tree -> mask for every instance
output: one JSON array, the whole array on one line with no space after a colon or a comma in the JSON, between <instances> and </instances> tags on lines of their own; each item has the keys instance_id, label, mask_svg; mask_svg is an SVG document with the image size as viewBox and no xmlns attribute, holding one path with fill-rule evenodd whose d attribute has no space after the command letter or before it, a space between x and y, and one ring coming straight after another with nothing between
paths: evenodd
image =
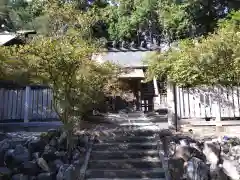
<instances>
[{"instance_id":1,"label":"tree","mask_svg":"<svg viewBox=\"0 0 240 180\"><path fill-rule=\"evenodd\" d=\"M117 82L118 68L110 63L98 64L91 60L93 54L100 51L98 41L92 37L91 25L95 22L96 17L89 17L87 12L82 12L75 10L73 4L62 4L55 0L51 0L44 8L49 11L49 18L54 20L51 27L52 31L46 36L37 36L32 41L25 45L20 46L0 47L0 51L1 55L0 62L1 79L12 80L23 85L32 84L36 84L47 85L52 89L55 109L60 119L63 123L68 136L69 147L72 148L71 139L75 122L81 121L85 114L94 108L97 104L103 100L105 96L118 91L119 87ZM67 23L68 27L62 31L61 27ZM77 26L81 23L81 29Z\"/></svg>"},{"instance_id":2,"label":"tree","mask_svg":"<svg viewBox=\"0 0 240 180\"><path fill-rule=\"evenodd\" d=\"M219 29L215 32L206 37L202 37L195 39L189 39L183 40L179 42L178 47L172 48L168 51L161 53L156 53L153 56L154 60L150 62L149 71L149 75L157 75L160 77L168 74L169 81L170 80L184 86L192 86L205 84L209 85L218 84L231 84L237 82L235 67L236 69L236 62L239 57L239 33L240 11L237 12L233 13L230 19L220 22Z\"/></svg>"},{"instance_id":3,"label":"tree","mask_svg":"<svg viewBox=\"0 0 240 180\"><path fill-rule=\"evenodd\" d=\"M105 11L101 14L105 17L105 21L107 25L110 39L115 40L123 40L121 39L133 40L137 40L137 31L143 31L147 32L151 31L153 35L160 37L162 41L166 41L170 43L176 40L183 39L190 37L195 37L208 34L209 32L213 32L217 25L218 20L224 18L232 9L239 9L239 2L235 1L219 0L192 0L188 1L172 0L151 1L147 0L118 0L115 6L107 6Z\"/></svg>"},{"instance_id":4,"label":"tree","mask_svg":"<svg viewBox=\"0 0 240 180\"><path fill-rule=\"evenodd\" d=\"M27 75L24 84L28 83L46 85L52 89L55 109L69 136L69 145L71 145L71 136L73 132L74 124L82 119L86 113L93 109L95 105L102 101L104 99L105 95L112 92L112 88L111 84L115 86L116 70L115 66L108 64L97 64L91 60L92 55L96 50L92 43L83 40L75 34L69 34L61 37L44 37L36 39L27 45L16 47L9 47L0 49L5 53L5 61L0 61L4 68L1 68L3 78L18 81L15 78L19 73ZM17 82L23 83L23 79ZM14 67L19 72L14 71Z\"/></svg>"},{"instance_id":5,"label":"tree","mask_svg":"<svg viewBox=\"0 0 240 180\"><path fill-rule=\"evenodd\" d=\"M158 78L167 77L169 82L175 83L179 86L188 87L193 87L205 85L210 86L219 85L228 86L239 85L240 83L240 45L239 43L240 39L240 11L232 13L225 21L220 21L218 30L214 33L210 34L206 37L202 37L194 39L189 39L180 41L177 47L171 47L169 51L154 54L151 58L153 60L149 62L149 66L148 73L149 77L157 76ZM217 118L220 119L220 100L218 100L219 114Z\"/></svg>"}]
</instances>

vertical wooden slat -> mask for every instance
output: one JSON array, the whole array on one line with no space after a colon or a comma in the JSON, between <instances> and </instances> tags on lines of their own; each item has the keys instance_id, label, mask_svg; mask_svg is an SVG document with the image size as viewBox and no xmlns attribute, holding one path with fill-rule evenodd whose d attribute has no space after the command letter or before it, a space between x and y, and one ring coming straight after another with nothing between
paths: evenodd
<instances>
[{"instance_id":1,"label":"vertical wooden slat","mask_svg":"<svg viewBox=\"0 0 240 180\"><path fill-rule=\"evenodd\" d=\"M184 98L185 108L186 106L185 110L185 114L186 118L189 118L189 105L188 92L188 88L185 88L184 91Z\"/></svg>"},{"instance_id":2,"label":"vertical wooden slat","mask_svg":"<svg viewBox=\"0 0 240 180\"><path fill-rule=\"evenodd\" d=\"M222 117L227 117L228 115L228 110L226 102L227 102L228 97L227 96L227 92L225 87L221 87L222 91L221 92L222 99L221 97L222 101L221 103L222 109L221 107L222 111Z\"/></svg>"},{"instance_id":3,"label":"vertical wooden slat","mask_svg":"<svg viewBox=\"0 0 240 180\"><path fill-rule=\"evenodd\" d=\"M10 119L10 110L11 112L10 108L11 110L10 96L10 92L11 91L7 90L7 95L6 108L6 115L5 119L7 120Z\"/></svg>"},{"instance_id":4,"label":"vertical wooden slat","mask_svg":"<svg viewBox=\"0 0 240 180\"><path fill-rule=\"evenodd\" d=\"M234 108L235 106L234 111L235 117L239 117L239 110L238 97L238 92L237 94L238 89L237 91L238 87L234 86L233 88L233 92L234 104Z\"/></svg>"},{"instance_id":5,"label":"vertical wooden slat","mask_svg":"<svg viewBox=\"0 0 240 180\"><path fill-rule=\"evenodd\" d=\"M22 93L21 98L21 118L23 121L24 117L25 105L25 97L26 99L25 94L25 89L24 89L20 92L22 92L21 95Z\"/></svg>"},{"instance_id":6,"label":"vertical wooden slat","mask_svg":"<svg viewBox=\"0 0 240 180\"><path fill-rule=\"evenodd\" d=\"M19 91L21 90L17 89L16 92L16 119L20 119L19 114L20 113L19 110L19 104L20 100L19 99L19 93L20 95Z\"/></svg>"},{"instance_id":7,"label":"vertical wooden slat","mask_svg":"<svg viewBox=\"0 0 240 180\"><path fill-rule=\"evenodd\" d=\"M176 90L177 94L176 92L177 96L177 106L178 104L177 108L178 106L178 112L180 120L182 118L182 114L181 109L182 109L181 105L180 92L180 88L178 87L176 87Z\"/></svg>"},{"instance_id":8,"label":"vertical wooden slat","mask_svg":"<svg viewBox=\"0 0 240 180\"><path fill-rule=\"evenodd\" d=\"M234 88L232 85L231 89L232 95L231 93L232 98L232 102L233 106L232 105L233 109L233 116L236 117L235 108L236 110L235 97L234 92Z\"/></svg>"},{"instance_id":9,"label":"vertical wooden slat","mask_svg":"<svg viewBox=\"0 0 240 180\"><path fill-rule=\"evenodd\" d=\"M8 108L8 92L6 89L4 92L4 118L2 119L6 120L8 117L8 110L7 112Z\"/></svg>"},{"instance_id":10,"label":"vertical wooden slat","mask_svg":"<svg viewBox=\"0 0 240 180\"><path fill-rule=\"evenodd\" d=\"M46 116L48 119L50 114L49 111L49 106L48 101L49 103L49 92L48 94L49 90L50 89L46 89Z\"/></svg>"},{"instance_id":11,"label":"vertical wooden slat","mask_svg":"<svg viewBox=\"0 0 240 180\"><path fill-rule=\"evenodd\" d=\"M30 89L29 92L29 111L28 118L30 122L32 120L33 112L33 89Z\"/></svg>"},{"instance_id":12,"label":"vertical wooden slat","mask_svg":"<svg viewBox=\"0 0 240 180\"><path fill-rule=\"evenodd\" d=\"M33 107L33 114L32 119L35 119L37 115L37 107L36 109L37 104L36 101L37 103L36 98L36 91L34 88L33 93L33 105L32 103Z\"/></svg>"},{"instance_id":13,"label":"vertical wooden slat","mask_svg":"<svg viewBox=\"0 0 240 180\"><path fill-rule=\"evenodd\" d=\"M45 119L46 119L47 115L46 117L46 98L47 94L46 93L46 89L42 89L42 118Z\"/></svg>"},{"instance_id":14,"label":"vertical wooden slat","mask_svg":"<svg viewBox=\"0 0 240 180\"><path fill-rule=\"evenodd\" d=\"M195 103L193 99L194 95L193 97L193 88L189 88L188 91L189 96L188 94L189 104L189 117L193 118L194 116L195 118L194 112L195 108L194 110L194 103Z\"/></svg>"},{"instance_id":15,"label":"vertical wooden slat","mask_svg":"<svg viewBox=\"0 0 240 180\"><path fill-rule=\"evenodd\" d=\"M24 117L23 113L24 101L24 92L21 88L19 98L19 109L18 107L19 111L19 119L23 119L23 115Z\"/></svg>"},{"instance_id":16,"label":"vertical wooden slat","mask_svg":"<svg viewBox=\"0 0 240 180\"><path fill-rule=\"evenodd\" d=\"M191 118L191 112L190 114L191 110L190 97L190 92L188 87L187 90L187 95L188 109L188 118Z\"/></svg>"},{"instance_id":17,"label":"vertical wooden slat","mask_svg":"<svg viewBox=\"0 0 240 180\"><path fill-rule=\"evenodd\" d=\"M239 94L240 96L239 89L240 87L238 86L236 87L237 95L236 93L237 99L236 97L238 106L238 113L240 117L240 99Z\"/></svg>"},{"instance_id":18,"label":"vertical wooden slat","mask_svg":"<svg viewBox=\"0 0 240 180\"><path fill-rule=\"evenodd\" d=\"M234 104L233 95L233 91L230 85L228 88L228 93L229 91L228 95L229 99L229 103L230 117L235 117L234 110Z\"/></svg>"},{"instance_id":19,"label":"vertical wooden slat","mask_svg":"<svg viewBox=\"0 0 240 180\"><path fill-rule=\"evenodd\" d=\"M3 92L4 94L4 89L2 88L0 88L0 120L3 120L4 114L4 95Z\"/></svg>"},{"instance_id":20,"label":"vertical wooden slat","mask_svg":"<svg viewBox=\"0 0 240 180\"><path fill-rule=\"evenodd\" d=\"M195 92L195 90L196 89L192 88L192 98L193 106L192 104L193 108L192 106L193 110L193 117L196 117L196 109L197 105L196 107L197 103Z\"/></svg>"},{"instance_id":21,"label":"vertical wooden slat","mask_svg":"<svg viewBox=\"0 0 240 180\"><path fill-rule=\"evenodd\" d=\"M182 88L182 94L183 108L183 117L186 118L186 106L184 92L184 88Z\"/></svg>"},{"instance_id":22,"label":"vertical wooden slat","mask_svg":"<svg viewBox=\"0 0 240 180\"><path fill-rule=\"evenodd\" d=\"M202 88L197 88L199 89L200 101L199 105L200 111L200 117L203 118L205 117L205 113L204 100L205 102L204 94L202 90Z\"/></svg>"},{"instance_id":23,"label":"vertical wooden slat","mask_svg":"<svg viewBox=\"0 0 240 180\"><path fill-rule=\"evenodd\" d=\"M16 109L17 101L16 92L17 94L16 90L11 91L13 92L12 95L12 119L16 119Z\"/></svg>"},{"instance_id":24,"label":"vertical wooden slat","mask_svg":"<svg viewBox=\"0 0 240 180\"><path fill-rule=\"evenodd\" d=\"M210 117L213 117L212 110L213 101L212 96L212 87L210 87L208 88L209 100L209 106L210 110L209 108L210 112Z\"/></svg>"}]
</instances>

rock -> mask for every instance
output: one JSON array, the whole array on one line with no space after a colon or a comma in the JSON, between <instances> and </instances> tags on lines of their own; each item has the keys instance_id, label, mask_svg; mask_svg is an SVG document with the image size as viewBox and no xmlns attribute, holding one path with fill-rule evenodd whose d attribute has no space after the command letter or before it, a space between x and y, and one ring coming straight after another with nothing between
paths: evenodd
<instances>
[{"instance_id":1,"label":"rock","mask_svg":"<svg viewBox=\"0 0 240 180\"><path fill-rule=\"evenodd\" d=\"M177 146L175 156L179 158L183 158L185 161L185 162L192 158L192 157L196 157L200 159L205 162L206 160L206 158L204 154L200 151L193 147L189 146L183 146L179 145L181 146Z\"/></svg>"},{"instance_id":2,"label":"rock","mask_svg":"<svg viewBox=\"0 0 240 180\"><path fill-rule=\"evenodd\" d=\"M83 164L83 161L81 160L74 160L72 164L75 166L79 166Z\"/></svg>"},{"instance_id":3,"label":"rock","mask_svg":"<svg viewBox=\"0 0 240 180\"><path fill-rule=\"evenodd\" d=\"M49 167L52 173L53 172L58 172L59 168L64 164L60 159L58 159L54 160L54 161L49 163Z\"/></svg>"},{"instance_id":4,"label":"rock","mask_svg":"<svg viewBox=\"0 0 240 180\"><path fill-rule=\"evenodd\" d=\"M61 133L61 131L57 129L49 129L47 133L50 139L55 138L56 138L60 137Z\"/></svg>"},{"instance_id":5,"label":"rock","mask_svg":"<svg viewBox=\"0 0 240 180\"><path fill-rule=\"evenodd\" d=\"M171 137L173 135L171 131L167 129L163 129L165 130L161 130L159 133L159 137L162 139L166 137L166 136L170 136Z\"/></svg>"},{"instance_id":6,"label":"rock","mask_svg":"<svg viewBox=\"0 0 240 180\"><path fill-rule=\"evenodd\" d=\"M185 169L186 167L186 176L188 180L208 180L209 178L209 168L202 160L195 157L193 157L188 161L187 162Z\"/></svg>"},{"instance_id":7,"label":"rock","mask_svg":"<svg viewBox=\"0 0 240 180\"><path fill-rule=\"evenodd\" d=\"M7 133L0 132L0 141L4 141L3 140L8 138L9 137L5 134Z\"/></svg>"},{"instance_id":8,"label":"rock","mask_svg":"<svg viewBox=\"0 0 240 180\"><path fill-rule=\"evenodd\" d=\"M56 165L57 170L59 170L59 169L63 164L64 163L60 160L58 159L54 161L55 167Z\"/></svg>"},{"instance_id":9,"label":"rock","mask_svg":"<svg viewBox=\"0 0 240 180\"><path fill-rule=\"evenodd\" d=\"M225 154L226 154L230 152L229 144L226 142L225 142L221 144L222 150Z\"/></svg>"},{"instance_id":10,"label":"rock","mask_svg":"<svg viewBox=\"0 0 240 180\"><path fill-rule=\"evenodd\" d=\"M88 145L88 140L89 140L88 136L84 135L76 137L78 138L77 141L77 145L80 147L86 147L87 143Z\"/></svg>"},{"instance_id":11,"label":"rock","mask_svg":"<svg viewBox=\"0 0 240 180\"><path fill-rule=\"evenodd\" d=\"M66 164L67 162L68 164L68 156L66 152L64 151L57 151L55 152L56 158L57 159L59 159Z\"/></svg>"},{"instance_id":12,"label":"rock","mask_svg":"<svg viewBox=\"0 0 240 180\"><path fill-rule=\"evenodd\" d=\"M47 144L47 142L48 144L51 138L48 136L48 133L44 132L45 133L41 133L40 138L42 140Z\"/></svg>"},{"instance_id":13,"label":"rock","mask_svg":"<svg viewBox=\"0 0 240 180\"><path fill-rule=\"evenodd\" d=\"M229 180L229 177L226 175L221 167L217 167L217 168L211 171L210 170L210 174L211 180Z\"/></svg>"},{"instance_id":14,"label":"rock","mask_svg":"<svg viewBox=\"0 0 240 180\"><path fill-rule=\"evenodd\" d=\"M11 148L13 148L12 144L10 140L4 139L6 140L1 141L0 144L0 166L4 166L4 156L7 150Z\"/></svg>"},{"instance_id":15,"label":"rock","mask_svg":"<svg viewBox=\"0 0 240 180\"><path fill-rule=\"evenodd\" d=\"M27 175L21 174L16 174L12 176L12 180L29 180L30 179Z\"/></svg>"},{"instance_id":16,"label":"rock","mask_svg":"<svg viewBox=\"0 0 240 180\"><path fill-rule=\"evenodd\" d=\"M236 155L240 155L240 145L236 145L238 146L233 146L230 150L231 154Z\"/></svg>"},{"instance_id":17,"label":"rock","mask_svg":"<svg viewBox=\"0 0 240 180\"><path fill-rule=\"evenodd\" d=\"M53 173L40 173L39 175L38 173L37 180L54 180L55 178L55 174Z\"/></svg>"},{"instance_id":18,"label":"rock","mask_svg":"<svg viewBox=\"0 0 240 180\"><path fill-rule=\"evenodd\" d=\"M56 178L56 180L66 180L64 179L65 177L65 173L67 169L69 166L68 164L65 164L61 166L58 171Z\"/></svg>"},{"instance_id":19,"label":"rock","mask_svg":"<svg viewBox=\"0 0 240 180\"><path fill-rule=\"evenodd\" d=\"M19 166L21 162L19 163L15 162L14 160L14 156L13 152L14 154L14 149L11 149L7 150L7 151L4 156L4 161L3 161L5 165L9 168L13 169L14 167Z\"/></svg>"},{"instance_id":20,"label":"rock","mask_svg":"<svg viewBox=\"0 0 240 180\"><path fill-rule=\"evenodd\" d=\"M188 143L190 142L185 139L181 139L180 141L180 145L185 146L189 146L190 143Z\"/></svg>"},{"instance_id":21,"label":"rock","mask_svg":"<svg viewBox=\"0 0 240 180\"><path fill-rule=\"evenodd\" d=\"M76 168L75 166L71 164L66 170L64 173L64 176L66 180L68 180L77 179L77 175Z\"/></svg>"},{"instance_id":22,"label":"rock","mask_svg":"<svg viewBox=\"0 0 240 180\"><path fill-rule=\"evenodd\" d=\"M35 176L36 175L40 172L40 168L39 170L37 163L34 161L29 161L27 162L23 162L21 166L19 168L20 172L24 174Z\"/></svg>"},{"instance_id":23,"label":"rock","mask_svg":"<svg viewBox=\"0 0 240 180\"><path fill-rule=\"evenodd\" d=\"M29 153L27 149L20 144L18 145L17 145L15 149L10 149L6 152L4 157L4 161L7 167L12 168L16 167L20 165L24 162L27 162L29 159Z\"/></svg>"},{"instance_id":24,"label":"rock","mask_svg":"<svg viewBox=\"0 0 240 180\"><path fill-rule=\"evenodd\" d=\"M229 143L231 146L235 146L240 145L240 139L236 137L232 138L229 138Z\"/></svg>"},{"instance_id":25,"label":"rock","mask_svg":"<svg viewBox=\"0 0 240 180\"><path fill-rule=\"evenodd\" d=\"M38 158L37 160L37 164L43 171L48 172L50 171L50 169L46 161L42 158Z\"/></svg>"},{"instance_id":26,"label":"rock","mask_svg":"<svg viewBox=\"0 0 240 180\"><path fill-rule=\"evenodd\" d=\"M40 153L39 152L36 152L32 153L32 157L35 161L36 160L40 157Z\"/></svg>"},{"instance_id":27,"label":"rock","mask_svg":"<svg viewBox=\"0 0 240 180\"><path fill-rule=\"evenodd\" d=\"M11 170L6 167L0 167L0 180L5 180L6 178L6 180L10 178L11 176Z\"/></svg>"},{"instance_id":28,"label":"rock","mask_svg":"<svg viewBox=\"0 0 240 180\"><path fill-rule=\"evenodd\" d=\"M205 141L204 146L203 152L206 157L207 161L210 162L211 166L211 169L216 169L218 165L220 162L220 152L221 154L220 145L218 144L216 144L212 142L206 142Z\"/></svg>"},{"instance_id":29,"label":"rock","mask_svg":"<svg viewBox=\"0 0 240 180\"><path fill-rule=\"evenodd\" d=\"M225 174L229 176L232 180L238 180L240 179L240 175L237 169L237 165L227 157L225 156L222 157L223 161L222 168Z\"/></svg>"},{"instance_id":30,"label":"rock","mask_svg":"<svg viewBox=\"0 0 240 180\"><path fill-rule=\"evenodd\" d=\"M67 144L67 133L65 132L63 132L59 138L58 140L59 148L62 150L66 150Z\"/></svg>"},{"instance_id":31,"label":"rock","mask_svg":"<svg viewBox=\"0 0 240 180\"><path fill-rule=\"evenodd\" d=\"M46 145L46 142L43 140L39 138L38 139L34 139L30 141L29 141L28 145L28 149L30 153L39 152L43 153L41 152L43 152Z\"/></svg>"},{"instance_id":32,"label":"rock","mask_svg":"<svg viewBox=\"0 0 240 180\"><path fill-rule=\"evenodd\" d=\"M14 150L14 154L16 159L18 159L18 160L23 162L28 160L29 158L29 153L27 149L20 144L19 145L18 144Z\"/></svg>"},{"instance_id":33,"label":"rock","mask_svg":"<svg viewBox=\"0 0 240 180\"><path fill-rule=\"evenodd\" d=\"M56 156L55 154L56 150L54 147L53 147L49 145L46 145L43 153L42 156L47 162L53 161L58 158Z\"/></svg>"},{"instance_id":34,"label":"rock","mask_svg":"<svg viewBox=\"0 0 240 180\"><path fill-rule=\"evenodd\" d=\"M64 164L66 165L62 165L59 170L57 176L57 180L68 180L77 179L78 172L75 166L71 164L72 165L70 165Z\"/></svg>"},{"instance_id":35,"label":"rock","mask_svg":"<svg viewBox=\"0 0 240 180\"><path fill-rule=\"evenodd\" d=\"M188 143L190 144L188 145L196 149L197 149L197 150L202 152L202 151L204 147L204 142L198 141L194 142Z\"/></svg>"},{"instance_id":36,"label":"rock","mask_svg":"<svg viewBox=\"0 0 240 180\"><path fill-rule=\"evenodd\" d=\"M58 144L58 142L56 138L54 137L50 140L49 145L55 148L57 148Z\"/></svg>"},{"instance_id":37,"label":"rock","mask_svg":"<svg viewBox=\"0 0 240 180\"><path fill-rule=\"evenodd\" d=\"M76 160L80 159L81 154L80 153L77 149L75 149L72 154L72 160Z\"/></svg>"},{"instance_id":38,"label":"rock","mask_svg":"<svg viewBox=\"0 0 240 180\"><path fill-rule=\"evenodd\" d=\"M175 180L183 178L184 174L184 160L181 158L170 158L168 162L169 173L170 175L170 179Z\"/></svg>"}]
</instances>

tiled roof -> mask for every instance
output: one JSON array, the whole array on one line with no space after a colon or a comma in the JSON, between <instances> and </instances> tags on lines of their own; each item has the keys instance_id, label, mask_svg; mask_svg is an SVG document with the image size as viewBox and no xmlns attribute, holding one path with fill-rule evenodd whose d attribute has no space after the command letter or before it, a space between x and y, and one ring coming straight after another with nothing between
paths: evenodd
<instances>
[{"instance_id":1,"label":"tiled roof","mask_svg":"<svg viewBox=\"0 0 240 180\"><path fill-rule=\"evenodd\" d=\"M110 62L118 65L124 67L141 67L145 66L144 63L144 58L152 51L146 51L142 52L142 51L133 52L129 51L131 52L107 52L102 54L96 55L92 58L94 59L101 63L106 62Z\"/></svg>"},{"instance_id":2,"label":"tiled roof","mask_svg":"<svg viewBox=\"0 0 240 180\"><path fill-rule=\"evenodd\" d=\"M110 62L118 65L124 67L129 67L140 68L146 66L146 63L144 62L149 55L154 52L154 50L146 49L135 49L134 51L131 49L127 49L123 50L121 49L117 49L119 50L112 51L108 51L101 54L95 55L93 56L93 60L95 60L101 63L106 62ZM165 45L162 45L161 48L163 51L168 49L169 48Z\"/></svg>"}]
</instances>

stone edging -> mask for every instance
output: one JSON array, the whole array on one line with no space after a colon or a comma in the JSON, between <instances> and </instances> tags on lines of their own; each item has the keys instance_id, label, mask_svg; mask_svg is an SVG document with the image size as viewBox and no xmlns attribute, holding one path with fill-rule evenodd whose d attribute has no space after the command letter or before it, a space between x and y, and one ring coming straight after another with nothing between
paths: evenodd
<instances>
[{"instance_id":1,"label":"stone edging","mask_svg":"<svg viewBox=\"0 0 240 180\"><path fill-rule=\"evenodd\" d=\"M88 166L88 164L90 157L92 149L93 142L94 140L94 136L90 136L92 137L88 137L88 145L87 150L85 156L84 162L80 170L80 174L78 180L84 180L85 178L86 171Z\"/></svg>"},{"instance_id":2,"label":"stone edging","mask_svg":"<svg viewBox=\"0 0 240 180\"><path fill-rule=\"evenodd\" d=\"M161 140L158 140L158 151L159 157L162 163L165 174L165 176L166 180L170 180L170 177L168 169L168 159L167 155L164 151L164 148L162 143Z\"/></svg>"}]
</instances>

